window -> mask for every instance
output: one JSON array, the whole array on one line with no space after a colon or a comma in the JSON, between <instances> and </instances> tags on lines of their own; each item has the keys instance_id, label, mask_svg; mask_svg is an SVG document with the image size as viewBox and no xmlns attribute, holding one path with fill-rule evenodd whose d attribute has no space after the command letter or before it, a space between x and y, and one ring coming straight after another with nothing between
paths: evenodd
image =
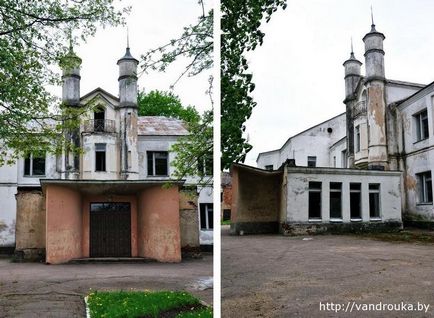
<instances>
[{"instance_id":1,"label":"window","mask_svg":"<svg viewBox=\"0 0 434 318\"><path fill-rule=\"evenodd\" d=\"M432 185L431 170L426 172L415 175L417 176L418 184L419 199L419 203L433 203Z\"/></svg>"},{"instance_id":2,"label":"window","mask_svg":"<svg viewBox=\"0 0 434 318\"><path fill-rule=\"evenodd\" d=\"M273 170L273 165L265 165L265 170Z\"/></svg>"},{"instance_id":3,"label":"window","mask_svg":"<svg viewBox=\"0 0 434 318\"><path fill-rule=\"evenodd\" d=\"M103 172L106 171L106 144L98 143L96 143L95 146L95 171L99 171Z\"/></svg>"},{"instance_id":4,"label":"window","mask_svg":"<svg viewBox=\"0 0 434 318\"><path fill-rule=\"evenodd\" d=\"M360 152L360 125L359 125L355 127L355 143L354 148L355 146L355 152Z\"/></svg>"},{"instance_id":5,"label":"window","mask_svg":"<svg viewBox=\"0 0 434 318\"><path fill-rule=\"evenodd\" d=\"M415 115L413 115L416 126L416 141L418 141L426 139L429 137L428 118L427 110L425 108L425 110Z\"/></svg>"},{"instance_id":6,"label":"window","mask_svg":"<svg viewBox=\"0 0 434 318\"><path fill-rule=\"evenodd\" d=\"M231 210L229 209L224 209L223 212L223 221L230 221L231 217Z\"/></svg>"},{"instance_id":7,"label":"window","mask_svg":"<svg viewBox=\"0 0 434 318\"><path fill-rule=\"evenodd\" d=\"M316 156L308 156L307 161L307 166L310 167L316 167Z\"/></svg>"},{"instance_id":8,"label":"window","mask_svg":"<svg viewBox=\"0 0 434 318\"><path fill-rule=\"evenodd\" d=\"M211 203L201 203L200 206L200 219L201 229L204 230L208 230L213 229L213 204Z\"/></svg>"},{"instance_id":9,"label":"window","mask_svg":"<svg viewBox=\"0 0 434 318\"><path fill-rule=\"evenodd\" d=\"M342 183L332 182L330 184L330 218L333 219L342 219Z\"/></svg>"},{"instance_id":10,"label":"window","mask_svg":"<svg viewBox=\"0 0 434 318\"><path fill-rule=\"evenodd\" d=\"M350 218L353 220L360 220L361 218L361 184L359 183L350 183Z\"/></svg>"},{"instance_id":11,"label":"window","mask_svg":"<svg viewBox=\"0 0 434 318\"><path fill-rule=\"evenodd\" d=\"M151 176L168 176L168 152L162 152L150 151L146 153L148 154L147 155L148 175Z\"/></svg>"},{"instance_id":12,"label":"window","mask_svg":"<svg viewBox=\"0 0 434 318\"><path fill-rule=\"evenodd\" d=\"M343 150L341 153L341 164L342 168L347 168L347 163L346 150Z\"/></svg>"},{"instance_id":13,"label":"window","mask_svg":"<svg viewBox=\"0 0 434 318\"><path fill-rule=\"evenodd\" d=\"M45 174L45 166L46 158L45 160L46 155L44 151L39 153L31 153L25 157L24 162L24 176L44 176Z\"/></svg>"},{"instance_id":14,"label":"window","mask_svg":"<svg viewBox=\"0 0 434 318\"><path fill-rule=\"evenodd\" d=\"M369 205L370 217L371 219L380 218L380 184L369 184Z\"/></svg>"},{"instance_id":15,"label":"window","mask_svg":"<svg viewBox=\"0 0 434 318\"><path fill-rule=\"evenodd\" d=\"M213 160L212 155L208 155L210 156L203 157L198 159L198 170L199 174L205 176L209 176L213 175Z\"/></svg>"},{"instance_id":16,"label":"window","mask_svg":"<svg viewBox=\"0 0 434 318\"><path fill-rule=\"evenodd\" d=\"M308 215L309 219L321 219L321 186L322 186L321 182L309 182L309 204L308 211L309 209Z\"/></svg>"},{"instance_id":17,"label":"window","mask_svg":"<svg viewBox=\"0 0 434 318\"><path fill-rule=\"evenodd\" d=\"M333 156L333 167L336 168L336 156Z\"/></svg>"},{"instance_id":18,"label":"window","mask_svg":"<svg viewBox=\"0 0 434 318\"><path fill-rule=\"evenodd\" d=\"M101 109L97 109L94 113L94 131L97 132L103 132L104 130L105 116L105 112L103 108Z\"/></svg>"}]
</instances>

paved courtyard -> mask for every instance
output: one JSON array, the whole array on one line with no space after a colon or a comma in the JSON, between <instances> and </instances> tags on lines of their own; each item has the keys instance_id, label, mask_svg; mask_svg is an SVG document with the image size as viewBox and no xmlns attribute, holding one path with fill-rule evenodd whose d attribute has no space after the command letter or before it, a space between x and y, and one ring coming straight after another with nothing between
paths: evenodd
<instances>
[{"instance_id":1,"label":"paved courtyard","mask_svg":"<svg viewBox=\"0 0 434 318\"><path fill-rule=\"evenodd\" d=\"M104 264L47 265L35 263L12 263L7 259L0 259L0 317L35 317L42 318L85 317L85 309L83 299L90 289L107 290L131 289L138 290L186 290L209 304L212 303L212 288L204 289L206 284L201 283L212 276L212 255L205 255L203 259L186 260L179 264L145 263L123 264L118 263Z\"/></svg>"},{"instance_id":2,"label":"paved courtyard","mask_svg":"<svg viewBox=\"0 0 434 318\"><path fill-rule=\"evenodd\" d=\"M434 317L434 244L424 244L387 242L361 238L353 236L338 236L330 235L306 237L286 237L275 235L229 236L227 229L222 232L222 317ZM347 305L353 306L353 300L356 306L363 304L386 304L417 303L430 304L429 312L390 311L359 311L354 309L352 313L319 310L319 302Z\"/></svg>"}]
</instances>

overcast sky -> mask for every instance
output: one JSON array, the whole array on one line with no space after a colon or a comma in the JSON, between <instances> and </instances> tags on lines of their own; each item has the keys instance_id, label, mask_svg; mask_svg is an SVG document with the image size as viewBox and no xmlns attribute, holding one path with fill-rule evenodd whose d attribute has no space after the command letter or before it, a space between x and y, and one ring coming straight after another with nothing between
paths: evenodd
<instances>
[{"instance_id":1,"label":"overcast sky","mask_svg":"<svg viewBox=\"0 0 434 318\"><path fill-rule=\"evenodd\" d=\"M345 111L344 98L344 73L343 62L350 57L350 38L353 37L355 56L364 63L364 53L363 36L371 30L370 6L372 2L376 29L386 35L384 45L386 78L428 84L434 80L434 0L373 0L369 1L355 0L288 0L288 8L284 11L280 10L273 15L271 21L261 29L265 34L264 44L250 55L250 69L254 75L253 80L257 86L253 95L258 104L247 124L247 131L253 148L245 163L256 166L257 153L280 148L288 137ZM361 71L364 75L364 64Z\"/></svg>"},{"instance_id":2,"label":"overcast sky","mask_svg":"<svg viewBox=\"0 0 434 318\"><path fill-rule=\"evenodd\" d=\"M132 5L131 13L126 19L129 29L129 33L131 52L134 57L139 59L140 55L151 49L155 48L182 34L184 25L195 24L202 11L196 0L160 0L156 1L129 0L120 2L125 6ZM118 97L118 70L117 61L125 54L126 42L126 27L100 29L94 38L89 38L87 42L74 49L83 61L81 72L81 96L96 88L100 87ZM209 72L195 77L185 78L176 85L174 92L179 95L184 105L195 105L200 112L210 107L210 100L205 93L208 88ZM155 89L168 90L180 74L186 64L185 60L178 62L164 73L153 72L149 74L143 74L138 80L139 88L148 91ZM62 95L60 86L57 90L57 95Z\"/></svg>"}]
</instances>

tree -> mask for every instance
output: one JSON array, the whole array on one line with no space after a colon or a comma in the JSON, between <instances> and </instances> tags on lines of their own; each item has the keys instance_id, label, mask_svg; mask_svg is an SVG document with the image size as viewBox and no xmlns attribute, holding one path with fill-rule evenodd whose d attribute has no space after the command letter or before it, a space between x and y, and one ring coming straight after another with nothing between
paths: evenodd
<instances>
[{"instance_id":1,"label":"tree","mask_svg":"<svg viewBox=\"0 0 434 318\"><path fill-rule=\"evenodd\" d=\"M233 162L244 162L247 154L252 147L244 136L246 120L251 116L252 110L256 104L251 95L255 87L252 81L252 74L248 72L248 64L244 53L255 49L258 45L262 45L265 34L260 29L262 22L269 22L272 14L280 8L286 9L286 0L248 0L244 1L230 0L222 0L221 5L222 16L221 23L222 32L221 49L221 131L222 157L222 169L228 169Z\"/></svg>"},{"instance_id":2,"label":"tree","mask_svg":"<svg viewBox=\"0 0 434 318\"><path fill-rule=\"evenodd\" d=\"M196 123L200 121L200 116L196 109L192 106L183 107L179 98L171 92L153 90L148 93L140 92L138 96L138 110L139 116L166 116L180 119L188 123Z\"/></svg>"},{"instance_id":3,"label":"tree","mask_svg":"<svg viewBox=\"0 0 434 318\"><path fill-rule=\"evenodd\" d=\"M162 45L145 53L141 57L141 62L140 66L143 72L155 71L164 72L173 63L177 61L179 57L185 57L188 61L183 71L176 79L171 87L173 87L185 76L195 76L213 67L213 14L212 10L206 11L203 0L198 0L202 13L199 17L197 23L189 26L185 27L183 32L178 38L173 39ZM213 157L213 110L205 112L200 121L189 123L188 127L190 134L179 139L177 143L171 149L177 153L176 159L171 163L175 168L175 175L178 179L182 179L188 176L200 176L199 184L212 186L212 176L203 173L203 167L212 165L212 160L208 159ZM212 95L213 79L210 75L209 82L209 87L206 93L208 94L213 105Z\"/></svg>"},{"instance_id":4,"label":"tree","mask_svg":"<svg viewBox=\"0 0 434 318\"><path fill-rule=\"evenodd\" d=\"M97 26L117 25L123 22L122 16L129 8L117 10L113 7L114 0L55 0L37 1L15 0L0 0L0 139L2 144L0 148L0 165L6 161L10 162L28 152L45 150L52 151L58 150L58 145L55 141L61 142L65 125L75 125L77 114L74 110L62 108L59 100L47 91L48 85L59 84L60 76L53 71L53 66L58 64L60 59L68 52L68 41L71 45L78 41L78 36L83 40L95 34ZM75 37L70 36L73 29Z\"/></svg>"}]
</instances>

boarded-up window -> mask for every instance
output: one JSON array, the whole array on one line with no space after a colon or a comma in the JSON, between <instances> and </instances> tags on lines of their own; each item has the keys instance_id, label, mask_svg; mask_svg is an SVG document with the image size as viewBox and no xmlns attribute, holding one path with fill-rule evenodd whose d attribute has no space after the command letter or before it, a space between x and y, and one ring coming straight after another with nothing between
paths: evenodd
<instances>
[{"instance_id":1,"label":"boarded-up window","mask_svg":"<svg viewBox=\"0 0 434 318\"><path fill-rule=\"evenodd\" d=\"M321 182L309 182L309 219L321 219Z\"/></svg>"}]
</instances>

